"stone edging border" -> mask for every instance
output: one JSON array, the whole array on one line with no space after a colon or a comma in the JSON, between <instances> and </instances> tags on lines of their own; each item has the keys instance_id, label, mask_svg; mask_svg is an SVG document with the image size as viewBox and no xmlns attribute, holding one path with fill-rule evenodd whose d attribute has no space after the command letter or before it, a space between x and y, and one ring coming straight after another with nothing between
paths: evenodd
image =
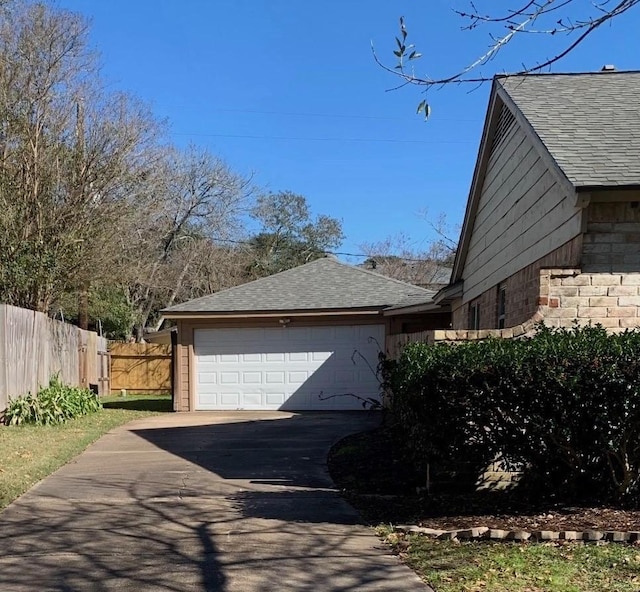
<instances>
[{"instance_id":1,"label":"stone edging border","mask_svg":"<svg viewBox=\"0 0 640 592\"><path fill-rule=\"evenodd\" d=\"M399 525L394 527L394 531L406 534L417 534L440 540L489 540L494 541L535 542L567 541L596 543L601 542L630 543L640 543L640 531L600 531L596 530L578 531L557 531L541 530L529 532L522 530L507 530L484 527L478 527L448 531L409 525Z\"/></svg>"}]
</instances>

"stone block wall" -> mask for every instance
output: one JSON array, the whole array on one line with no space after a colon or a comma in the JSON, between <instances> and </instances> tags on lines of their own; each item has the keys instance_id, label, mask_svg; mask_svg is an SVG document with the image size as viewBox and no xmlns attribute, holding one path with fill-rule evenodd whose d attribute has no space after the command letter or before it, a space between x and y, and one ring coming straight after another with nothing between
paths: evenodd
<instances>
[{"instance_id":1,"label":"stone block wall","mask_svg":"<svg viewBox=\"0 0 640 592\"><path fill-rule=\"evenodd\" d=\"M640 273L584 273L577 269L549 269L541 271L541 292L539 300L539 311L546 324L551 326L568 327L578 324L599 324L608 329L621 331L625 329L640 327Z\"/></svg>"}]
</instances>

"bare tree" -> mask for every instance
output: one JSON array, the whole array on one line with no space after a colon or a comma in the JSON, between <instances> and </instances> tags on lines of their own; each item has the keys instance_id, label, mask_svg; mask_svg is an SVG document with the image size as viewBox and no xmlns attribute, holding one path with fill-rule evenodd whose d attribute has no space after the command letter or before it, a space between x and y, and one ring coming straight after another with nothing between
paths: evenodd
<instances>
[{"instance_id":1,"label":"bare tree","mask_svg":"<svg viewBox=\"0 0 640 592\"><path fill-rule=\"evenodd\" d=\"M427 288L436 288L448 283L451 270L452 257L456 251L445 240L436 240L423 249L417 247L406 235L400 234L381 241L359 245L360 250L369 257L361 264L365 268L395 279Z\"/></svg>"},{"instance_id":2,"label":"bare tree","mask_svg":"<svg viewBox=\"0 0 640 592\"><path fill-rule=\"evenodd\" d=\"M374 58L380 66L401 79L400 87L411 84L427 88L464 83L479 84L491 80L494 72L486 73L481 70L517 38L531 35L560 38L564 41L549 55L548 50L540 53L543 57L524 64L514 74L524 74L544 71L561 60L577 47L588 37L603 25L623 15L640 3L640 0L597 0L588 3L577 0L514 0L512 7L496 8L495 2L487 0L488 8L483 8L477 0L469 2L467 10L453 9L463 20L462 30L470 31L482 27L487 30L490 42L488 48L477 55L465 66L455 71L437 76L416 73L415 66L425 53L410 42L405 18L400 17L400 33L396 38L395 65L389 66L379 59L374 49ZM430 112L428 103L422 100L417 110L428 117Z\"/></svg>"},{"instance_id":3,"label":"bare tree","mask_svg":"<svg viewBox=\"0 0 640 592\"><path fill-rule=\"evenodd\" d=\"M128 230L120 239L123 256L121 264L124 271L121 285L136 314L136 332L139 339L150 322L157 328L157 314L160 309L194 296L194 286L201 286L201 280L194 276L195 270L202 268L202 260L213 253L215 241L232 239L240 232L242 225L241 217L247 210L252 191L251 180L235 173L222 161L206 151L192 147L184 151L167 147L148 180L148 194L145 208L129 221Z\"/></svg>"}]
</instances>

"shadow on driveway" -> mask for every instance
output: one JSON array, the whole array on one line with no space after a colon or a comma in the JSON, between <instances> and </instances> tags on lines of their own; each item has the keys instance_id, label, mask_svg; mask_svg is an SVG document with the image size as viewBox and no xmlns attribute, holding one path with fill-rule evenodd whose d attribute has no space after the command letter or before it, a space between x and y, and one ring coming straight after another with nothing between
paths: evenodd
<instances>
[{"instance_id":1,"label":"shadow on driveway","mask_svg":"<svg viewBox=\"0 0 640 592\"><path fill-rule=\"evenodd\" d=\"M143 420L110 433L71 463L38 485L3 512L0 533L0 591L9 592L41 590L64 591L108 591L121 590L255 592L293 591L308 592L425 590L416 575L383 550L369 529L358 525L358 517L333 488L324 463L331 444L349 433L374 426L378 418L364 413L320 413L303 415L275 414L262 418L237 414L180 414Z\"/></svg>"}]
</instances>

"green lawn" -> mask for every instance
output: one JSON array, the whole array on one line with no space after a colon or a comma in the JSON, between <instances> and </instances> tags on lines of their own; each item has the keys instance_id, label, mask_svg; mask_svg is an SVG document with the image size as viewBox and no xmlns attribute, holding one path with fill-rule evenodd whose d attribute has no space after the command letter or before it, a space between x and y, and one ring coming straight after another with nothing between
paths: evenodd
<instances>
[{"instance_id":1,"label":"green lawn","mask_svg":"<svg viewBox=\"0 0 640 592\"><path fill-rule=\"evenodd\" d=\"M58 426L0 426L0 509L5 507L39 481L56 470L83 451L86 447L111 429L135 419L171 411L171 396L153 395L136 395L123 398L117 396L102 398L104 409L97 413L79 418Z\"/></svg>"},{"instance_id":2,"label":"green lawn","mask_svg":"<svg viewBox=\"0 0 640 592\"><path fill-rule=\"evenodd\" d=\"M561 545L553 544L533 544L437 541L418 535L407 536L394 533L387 527L380 527L379 532L400 555L402 559L418 573L438 592L584 592L588 591L609 592L638 592L640 588L640 548L620 544L590 545L575 543Z\"/></svg>"}]
</instances>

